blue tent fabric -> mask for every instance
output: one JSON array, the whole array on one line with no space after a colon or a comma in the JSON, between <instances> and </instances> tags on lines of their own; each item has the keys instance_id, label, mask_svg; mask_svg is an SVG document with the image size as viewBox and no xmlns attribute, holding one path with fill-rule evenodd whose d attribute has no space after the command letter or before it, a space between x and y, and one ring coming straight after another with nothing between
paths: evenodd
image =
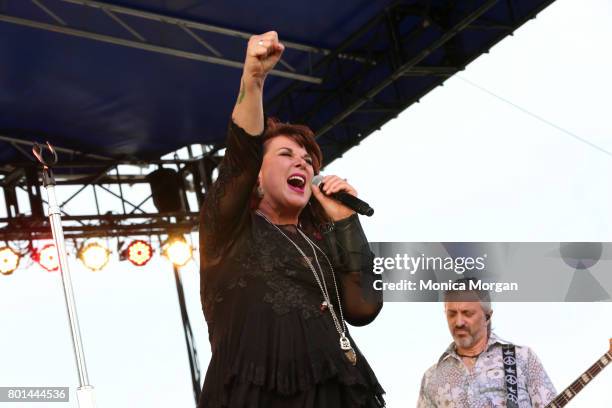
<instances>
[{"instance_id":1,"label":"blue tent fabric","mask_svg":"<svg viewBox=\"0 0 612 408\"><path fill-rule=\"evenodd\" d=\"M241 69L146 51L16 24L0 20L0 135L28 141L49 141L57 146L114 158L154 159L183 146L195 143L215 144L223 141L229 116L236 97ZM129 0L108 3L253 33L277 30L282 40L335 50L376 16L403 5L409 14L412 7L433 12L448 8L449 1L343 1L311 0L307 2L212 0L206 1L184 0ZM363 75L363 79L343 89L349 104L392 74L398 63L386 57L391 46L380 33L375 30L356 39L346 51L378 63L364 75L364 62L346 60L312 73L325 80L319 86L272 75L266 83L266 98L272 113L284 120L301 120L317 131L342 114L345 107L340 97L323 100L315 91L337 93L351 77ZM429 66L447 65L455 54L458 65L464 65L509 33L503 30L484 29L467 31L430 54L419 63ZM60 0L43 0L44 4L72 28L96 32L135 42L134 36L98 9ZM150 43L194 53L211 54L179 28L132 16L116 14ZM399 54L408 60L445 33L443 25L453 26L461 8L455 5L453 13L432 17L436 25L414 40L408 37L423 20L418 14L402 20L397 32L404 40ZM437 76L413 76L400 78L362 105L374 108L393 103L398 93L404 95L405 106L443 81ZM497 1L481 18L488 23L504 24L514 29L552 1L547 0ZM329 140L345 140L346 147L356 143L394 115L356 112L346 115L347 126L334 126L326 134ZM10 16L58 25L47 13L30 1L6 0L0 3L0 16ZM223 53L223 58L242 62L246 40L208 32L198 32L199 36ZM325 58L323 53L309 55L289 48L283 57L301 73ZM0 140L0 165L25 160L19 151L7 142ZM292 108L277 98L290 86L302 91L291 99ZM369 55L358 54L367 47ZM478 6L483 1L465 2ZM329 67L339 70L337 75ZM325 149L326 141L320 140Z\"/></svg>"}]
</instances>

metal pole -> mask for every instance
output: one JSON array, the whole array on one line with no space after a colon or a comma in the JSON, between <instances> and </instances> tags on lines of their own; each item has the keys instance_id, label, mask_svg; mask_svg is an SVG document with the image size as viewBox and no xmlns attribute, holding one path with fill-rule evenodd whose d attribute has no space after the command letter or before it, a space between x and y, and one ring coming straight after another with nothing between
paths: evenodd
<instances>
[{"instance_id":1,"label":"metal pole","mask_svg":"<svg viewBox=\"0 0 612 408\"><path fill-rule=\"evenodd\" d=\"M186 307L184 292L179 270L177 266L173 264L173 268L179 302L183 326L189 361L192 384L196 406L198 402L201 389L201 375L196 347Z\"/></svg>"},{"instance_id":2,"label":"metal pole","mask_svg":"<svg viewBox=\"0 0 612 408\"><path fill-rule=\"evenodd\" d=\"M50 166L57 161L57 156L51 145L47 143L50 151L54 157L49 164L44 161L42 150L38 144L34 145L33 152L39 161L43 166L43 184L47 192L49 209L48 210L52 233L56 248L59 262L59 266L64 292L76 361L79 380L79 386L77 389L77 399L80 408L95 408L94 388L90 385L87 370L81 337L80 329L69 268L61 219L61 210L58 204L55 192L55 181Z\"/></svg>"}]
</instances>

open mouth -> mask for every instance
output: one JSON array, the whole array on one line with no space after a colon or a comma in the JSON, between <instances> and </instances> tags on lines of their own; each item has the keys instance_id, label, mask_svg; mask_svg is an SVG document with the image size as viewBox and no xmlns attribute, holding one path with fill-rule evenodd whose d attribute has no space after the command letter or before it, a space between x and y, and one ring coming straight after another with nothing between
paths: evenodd
<instances>
[{"instance_id":1,"label":"open mouth","mask_svg":"<svg viewBox=\"0 0 612 408\"><path fill-rule=\"evenodd\" d=\"M305 189L305 185L306 181L305 177L300 175L291 175L287 180L290 189L291 189L298 192L303 193Z\"/></svg>"}]
</instances>

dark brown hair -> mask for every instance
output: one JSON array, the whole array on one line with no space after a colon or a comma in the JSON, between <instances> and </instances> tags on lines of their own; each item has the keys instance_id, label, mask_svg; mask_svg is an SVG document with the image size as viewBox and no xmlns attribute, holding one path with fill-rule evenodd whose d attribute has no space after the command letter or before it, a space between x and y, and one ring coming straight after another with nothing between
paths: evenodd
<instances>
[{"instance_id":1,"label":"dark brown hair","mask_svg":"<svg viewBox=\"0 0 612 408\"><path fill-rule=\"evenodd\" d=\"M262 137L264 143L278 136L285 136L292 140L305 149L311 157L313 170L315 175L319 174L321 168L323 163L323 156L320 148L311 129L307 126L280 122L277 118L268 118L266 124L266 129ZM312 233L317 232L322 225L330 221L326 213L314 195L311 196L307 205L300 214L299 221L303 228ZM256 208L259 202L255 192L252 208Z\"/></svg>"}]
</instances>

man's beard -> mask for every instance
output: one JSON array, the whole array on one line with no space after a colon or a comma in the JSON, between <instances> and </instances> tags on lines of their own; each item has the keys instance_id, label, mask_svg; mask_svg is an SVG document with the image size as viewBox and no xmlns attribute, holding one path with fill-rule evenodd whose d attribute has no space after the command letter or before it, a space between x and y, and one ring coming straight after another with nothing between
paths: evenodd
<instances>
[{"instance_id":1,"label":"man's beard","mask_svg":"<svg viewBox=\"0 0 612 408\"><path fill-rule=\"evenodd\" d=\"M475 338L473 334L466 329L465 328L461 336L454 334L453 337L456 345L462 348L468 348L474 344L475 340Z\"/></svg>"}]
</instances>

